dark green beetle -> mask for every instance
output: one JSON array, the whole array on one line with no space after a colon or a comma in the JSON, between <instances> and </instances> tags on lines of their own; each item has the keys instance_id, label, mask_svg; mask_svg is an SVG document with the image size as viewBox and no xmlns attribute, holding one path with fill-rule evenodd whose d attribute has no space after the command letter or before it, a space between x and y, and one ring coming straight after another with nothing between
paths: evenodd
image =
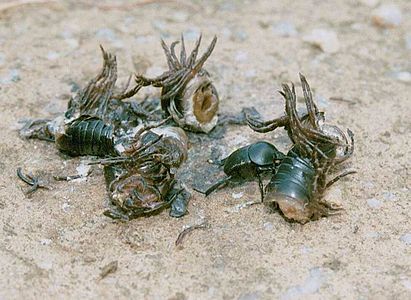
<instances>
[{"instance_id":1,"label":"dark green beetle","mask_svg":"<svg viewBox=\"0 0 411 300\"><path fill-rule=\"evenodd\" d=\"M263 201L264 195L262 176L266 173L272 174L285 156L282 152L281 152L273 145L264 141L258 141L258 142L245 146L236 150L220 162L220 165L224 166L224 172L227 176L221 179L211 186L205 192L197 190L207 196L215 190L227 184L230 180L245 181L251 180L257 178L259 182L259 186L261 194L261 198Z\"/></svg>"}]
</instances>

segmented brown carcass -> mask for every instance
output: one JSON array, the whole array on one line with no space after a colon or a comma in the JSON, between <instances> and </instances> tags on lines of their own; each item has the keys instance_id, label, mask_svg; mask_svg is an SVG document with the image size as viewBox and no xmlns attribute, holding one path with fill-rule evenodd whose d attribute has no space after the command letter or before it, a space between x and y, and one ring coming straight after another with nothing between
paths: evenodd
<instances>
[{"instance_id":1,"label":"segmented brown carcass","mask_svg":"<svg viewBox=\"0 0 411 300\"><path fill-rule=\"evenodd\" d=\"M108 187L110 198L115 208L106 211L105 215L115 219L129 220L135 218L152 214L160 211L164 208L171 205L172 208L170 214L175 217L179 217L185 214L190 195L187 191L180 187L175 178L176 171L187 158L187 136L181 128L175 127L161 127L148 130L144 129L136 134L135 142L130 145L123 153L121 157L108 158L101 161L105 166L106 180Z\"/></svg>"}]
</instances>

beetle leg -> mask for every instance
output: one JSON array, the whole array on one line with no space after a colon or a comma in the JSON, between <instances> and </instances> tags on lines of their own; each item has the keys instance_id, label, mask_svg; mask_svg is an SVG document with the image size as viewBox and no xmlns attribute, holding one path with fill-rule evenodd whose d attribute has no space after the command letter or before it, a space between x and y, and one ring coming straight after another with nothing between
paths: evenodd
<instances>
[{"instance_id":1,"label":"beetle leg","mask_svg":"<svg viewBox=\"0 0 411 300\"><path fill-rule=\"evenodd\" d=\"M218 161L216 161L214 162L213 160L213 164L220 166L224 166L225 163L228 157L226 157Z\"/></svg>"},{"instance_id":2,"label":"beetle leg","mask_svg":"<svg viewBox=\"0 0 411 300\"><path fill-rule=\"evenodd\" d=\"M232 177L233 176L228 176L221 179L211 186L205 191L202 191L194 187L192 188L196 191L200 193L205 195L206 197L211 193L216 190L222 187L228 183L228 182Z\"/></svg>"},{"instance_id":3,"label":"beetle leg","mask_svg":"<svg viewBox=\"0 0 411 300\"><path fill-rule=\"evenodd\" d=\"M263 182L261 176L261 174L257 172L257 174L259 185L260 192L261 198L261 203L263 203L264 197L264 189Z\"/></svg>"}]
</instances>

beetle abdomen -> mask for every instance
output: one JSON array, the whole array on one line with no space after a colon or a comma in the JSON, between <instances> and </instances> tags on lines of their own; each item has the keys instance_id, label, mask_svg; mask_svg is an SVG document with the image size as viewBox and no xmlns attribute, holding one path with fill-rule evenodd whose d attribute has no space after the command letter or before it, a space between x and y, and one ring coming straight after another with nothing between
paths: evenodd
<instances>
[{"instance_id":1,"label":"beetle abdomen","mask_svg":"<svg viewBox=\"0 0 411 300\"><path fill-rule=\"evenodd\" d=\"M60 151L66 152L71 155L94 155L98 156L115 155L116 153L114 146L113 133L113 127L104 123L101 119L92 117L87 118L80 118L73 121L66 126L64 134L56 136L56 144Z\"/></svg>"},{"instance_id":2,"label":"beetle abdomen","mask_svg":"<svg viewBox=\"0 0 411 300\"><path fill-rule=\"evenodd\" d=\"M224 166L223 170L227 175L231 175L235 173L240 169L244 167L244 165L249 165L250 163L248 152L250 145L247 145L236 150L229 155L224 161Z\"/></svg>"}]
</instances>

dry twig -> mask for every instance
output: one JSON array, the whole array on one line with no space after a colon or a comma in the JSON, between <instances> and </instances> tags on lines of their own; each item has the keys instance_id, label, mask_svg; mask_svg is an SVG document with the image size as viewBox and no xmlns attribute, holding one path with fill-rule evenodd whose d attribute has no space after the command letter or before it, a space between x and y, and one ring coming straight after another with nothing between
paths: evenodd
<instances>
[{"instance_id":1,"label":"dry twig","mask_svg":"<svg viewBox=\"0 0 411 300\"><path fill-rule=\"evenodd\" d=\"M208 225L206 221L204 221L204 222L190 226L186 228L181 232L179 234L177 239L175 243L176 246L179 246L183 241L186 236L193 231L197 229L203 229L208 227Z\"/></svg>"},{"instance_id":2,"label":"dry twig","mask_svg":"<svg viewBox=\"0 0 411 300\"><path fill-rule=\"evenodd\" d=\"M102 279L109 275L110 274L116 272L118 268L118 261L113 261L111 262L102 268L100 275L100 279Z\"/></svg>"}]
</instances>

